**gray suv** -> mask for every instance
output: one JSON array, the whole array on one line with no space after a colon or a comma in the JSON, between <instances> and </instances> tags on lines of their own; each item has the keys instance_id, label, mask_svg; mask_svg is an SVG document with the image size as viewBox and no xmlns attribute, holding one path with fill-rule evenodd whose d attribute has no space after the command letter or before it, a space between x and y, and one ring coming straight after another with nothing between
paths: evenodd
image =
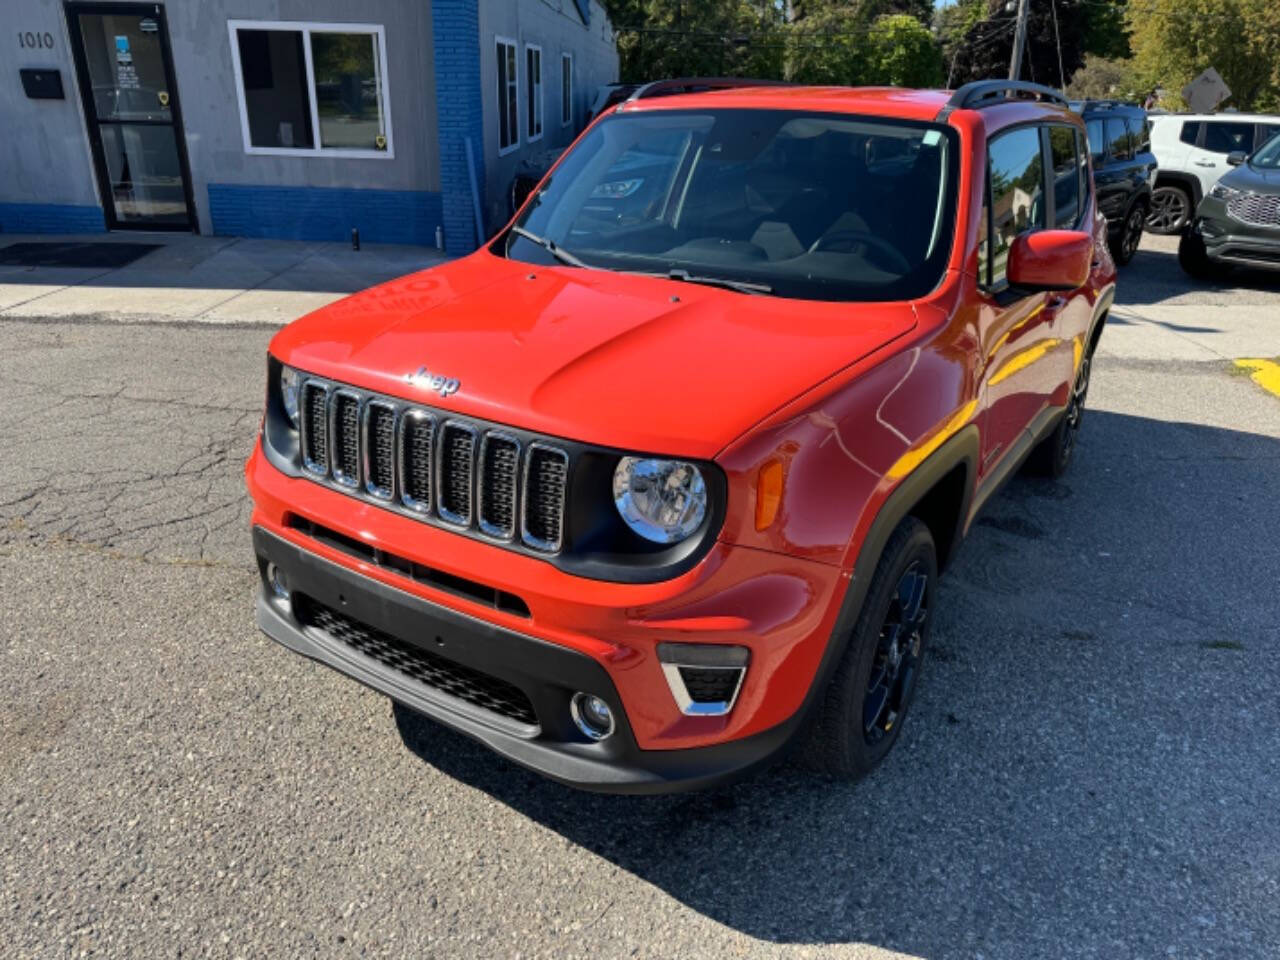
<instances>
[{"instance_id":1,"label":"gray suv","mask_svg":"<svg viewBox=\"0 0 1280 960\"><path fill-rule=\"evenodd\" d=\"M1233 265L1280 270L1280 134L1276 134L1250 155L1240 152L1230 153L1227 161L1235 168L1220 178L1198 205L1193 223L1180 242L1179 262L1187 273L1200 279L1224 275Z\"/></svg>"}]
</instances>

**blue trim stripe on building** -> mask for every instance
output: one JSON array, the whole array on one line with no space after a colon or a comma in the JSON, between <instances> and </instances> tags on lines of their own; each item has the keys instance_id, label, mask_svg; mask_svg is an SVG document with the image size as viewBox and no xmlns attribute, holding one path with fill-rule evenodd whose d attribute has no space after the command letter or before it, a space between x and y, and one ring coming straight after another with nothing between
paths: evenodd
<instances>
[{"instance_id":1,"label":"blue trim stripe on building","mask_svg":"<svg viewBox=\"0 0 1280 960\"><path fill-rule=\"evenodd\" d=\"M476 165L476 181L482 191L485 183L484 167L483 112L478 0L434 0L431 4L438 125L438 140L446 251L455 254L468 253L476 249L475 215L465 143L470 138Z\"/></svg>"},{"instance_id":2,"label":"blue trim stripe on building","mask_svg":"<svg viewBox=\"0 0 1280 960\"><path fill-rule=\"evenodd\" d=\"M106 232L104 212L100 206L90 205L7 203L0 203L0 233L56 234L97 233Z\"/></svg>"},{"instance_id":3,"label":"blue trim stripe on building","mask_svg":"<svg viewBox=\"0 0 1280 960\"><path fill-rule=\"evenodd\" d=\"M352 228L358 229L363 242L435 245L437 228L442 222L441 194L433 192L346 188L264 186L210 183L208 189L211 222L216 235L344 242L350 240Z\"/></svg>"}]
</instances>

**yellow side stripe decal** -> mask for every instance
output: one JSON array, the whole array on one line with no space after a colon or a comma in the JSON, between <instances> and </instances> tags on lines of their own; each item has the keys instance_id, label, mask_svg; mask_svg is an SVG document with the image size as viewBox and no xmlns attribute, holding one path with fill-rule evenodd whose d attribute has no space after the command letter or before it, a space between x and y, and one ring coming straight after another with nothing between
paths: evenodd
<instances>
[{"instance_id":1,"label":"yellow side stripe decal","mask_svg":"<svg viewBox=\"0 0 1280 960\"><path fill-rule=\"evenodd\" d=\"M1008 361L993 374L989 381L989 385L995 385L1017 372L1036 362L1061 343L1060 339L1053 338L1041 342L1012 356Z\"/></svg>"},{"instance_id":2,"label":"yellow side stripe decal","mask_svg":"<svg viewBox=\"0 0 1280 960\"><path fill-rule=\"evenodd\" d=\"M1280 398L1280 364L1272 360L1264 359L1244 358L1233 361L1237 367L1253 371L1250 375L1251 379L1263 389Z\"/></svg>"},{"instance_id":3,"label":"yellow side stripe decal","mask_svg":"<svg viewBox=\"0 0 1280 960\"><path fill-rule=\"evenodd\" d=\"M928 439L918 446L905 452L889 469L888 476L894 479L899 479L907 475L967 423L977 408L977 399L970 401L957 411Z\"/></svg>"}]
</instances>

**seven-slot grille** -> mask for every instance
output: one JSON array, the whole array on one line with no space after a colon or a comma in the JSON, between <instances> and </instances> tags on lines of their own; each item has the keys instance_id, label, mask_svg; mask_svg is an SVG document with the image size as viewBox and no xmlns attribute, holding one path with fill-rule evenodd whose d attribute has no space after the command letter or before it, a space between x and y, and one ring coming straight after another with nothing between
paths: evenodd
<instances>
[{"instance_id":1,"label":"seven-slot grille","mask_svg":"<svg viewBox=\"0 0 1280 960\"><path fill-rule=\"evenodd\" d=\"M357 496L499 540L519 543L539 553L557 553L562 547L569 455L563 448L541 441L525 443L507 431L388 400L325 381L305 380L301 393L301 446L305 472L314 479L330 482Z\"/></svg>"},{"instance_id":2,"label":"seven-slot grille","mask_svg":"<svg viewBox=\"0 0 1280 960\"><path fill-rule=\"evenodd\" d=\"M1280 225L1280 195L1272 195L1246 192L1232 198L1227 205L1229 213L1239 221L1263 226Z\"/></svg>"}]
</instances>

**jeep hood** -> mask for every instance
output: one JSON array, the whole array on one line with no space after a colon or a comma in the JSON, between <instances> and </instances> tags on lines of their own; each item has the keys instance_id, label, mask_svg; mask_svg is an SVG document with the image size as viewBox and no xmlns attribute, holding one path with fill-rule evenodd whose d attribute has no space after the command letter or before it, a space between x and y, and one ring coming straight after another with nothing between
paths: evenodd
<instances>
[{"instance_id":1,"label":"jeep hood","mask_svg":"<svg viewBox=\"0 0 1280 960\"><path fill-rule=\"evenodd\" d=\"M647 452L709 458L783 404L914 327L916 314L910 303L853 304L787 300L662 279L564 267L536 267L480 252L455 263L413 274L338 301L288 326L271 342L273 355L301 370L438 408L580 441ZM454 384L432 390L435 375Z\"/></svg>"}]
</instances>

